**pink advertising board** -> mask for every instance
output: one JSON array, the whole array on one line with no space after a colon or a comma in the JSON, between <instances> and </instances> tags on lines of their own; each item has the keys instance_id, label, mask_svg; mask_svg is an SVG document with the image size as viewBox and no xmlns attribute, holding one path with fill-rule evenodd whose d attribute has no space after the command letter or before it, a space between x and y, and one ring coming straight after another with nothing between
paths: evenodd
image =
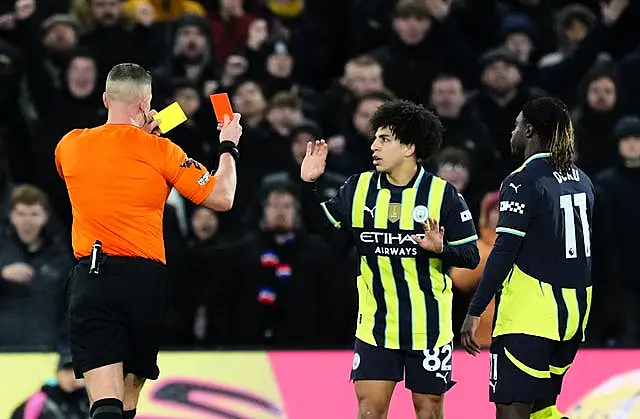
<instances>
[{"instance_id":1,"label":"pink advertising board","mask_svg":"<svg viewBox=\"0 0 640 419\"><path fill-rule=\"evenodd\" d=\"M147 383L141 395L137 419L193 419L200 418L235 419L356 419L357 409L349 376L353 354L349 351L307 351L303 352L162 352L159 358L161 376L159 380ZM566 379L558 407L573 419L640 419L640 350L581 350ZM457 383L446 396L445 419L490 419L495 417L494 408L488 401L488 352L474 358L460 351L455 351L453 361L453 378ZM14 408L39 389L43 382L50 378L57 359L54 354L1 354L0 369L6 379L0 381L0 418L9 417ZM396 388L389 415L390 419L410 419L414 417L410 394L401 383Z\"/></svg>"},{"instance_id":2,"label":"pink advertising board","mask_svg":"<svg viewBox=\"0 0 640 419\"><path fill-rule=\"evenodd\" d=\"M287 418L357 418L357 409L354 399L352 385L348 380L352 357L350 353L328 352L311 354L282 352L269 354L284 401ZM587 395L609 379L635 370L640 372L640 351L608 350L582 350L565 380L563 393L559 401L559 408L566 413ZM453 377L457 384L447 393L445 407L445 418L495 418L495 410L488 400L488 385L489 363L488 353L482 353L474 358L461 351L455 351ZM414 418L410 394L401 382L396 388L389 415L390 419ZM620 384L628 391L633 387L640 392L640 376L636 375ZM640 397L637 401L637 410L630 416L599 416L613 419L640 418ZM618 404L625 404L625 389L619 389L620 400ZM591 417L584 408L578 416L570 416L574 419L581 417Z\"/></svg>"}]
</instances>

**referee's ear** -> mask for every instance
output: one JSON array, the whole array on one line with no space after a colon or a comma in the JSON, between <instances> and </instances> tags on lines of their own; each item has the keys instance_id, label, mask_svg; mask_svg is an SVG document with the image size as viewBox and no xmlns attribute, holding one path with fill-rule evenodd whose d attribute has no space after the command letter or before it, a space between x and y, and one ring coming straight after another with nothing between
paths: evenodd
<instances>
[{"instance_id":1,"label":"referee's ear","mask_svg":"<svg viewBox=\"0 0 640 419\"><path fill-rule=\"evenodd\" d=\"M106 92L103 92L102 99L103 99L103 103L106 109L109 109L109 102L108 97Z\"/></svg>"}]
</instances>

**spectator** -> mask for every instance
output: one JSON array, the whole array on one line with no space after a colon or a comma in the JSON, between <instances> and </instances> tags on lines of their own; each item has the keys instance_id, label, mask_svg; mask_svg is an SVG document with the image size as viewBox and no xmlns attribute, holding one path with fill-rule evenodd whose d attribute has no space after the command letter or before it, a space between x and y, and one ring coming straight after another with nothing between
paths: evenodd
<instances>
[{"instance_id":1,"label":"spectator","mask_svg":"<svg viewBox=\"0 0 640 419\"><path fill-rule=\"evenodd\" d=\"M291 160L290 164L282 168L283 170L268 174L263 179L261 185L261 191L268 191L282 185L289 185L298 191L302 186L300 176L300 168L306 152L307 143L322 137L320 129L316 124L311 121L306 121L293 128L291 135L291 151L290 149ZM329 199L335 196L338 190L346 180L346 176L332 171L327 171L317 183L318 195L323 199ZM301 208L301 215L307 226L309 218L306 206L307 203L302 203ZM369 160L372 158L369 152ZM262 208L258 209L261 213Z\"/></svg>"},{"instance_id":2,"label":"spectator","mask_svg":"<svg viewBox=\"0 0 640 419\"><path fill-rule=\"evenodd\" d=\"M10 227L4 234L0 257L0 346L7 348L31 348L50 349L58 343L63 333L63 302L65 283L72 266L72 259L62 239L47 229L49 218L48 202L45 193L30 185L16 187L11 198Z\"/></svg>"},{"instance_id":3,"label":"spectator","mask_svg":"<svg viewBox=\"0 0 640 419\"><path fill-rule=\"evenodd\" d=\"M282 40L287 44L287 48L296 64L297 79L301 84L315 87L324 85L327 76L331 68L326 59L330 54L330 48L318 25L320 20L317 14L312 15L307 8L308 4L314 3L303 0L265 0L258 8L257 15L268 23L272 38ZM318 5L327 4L331 0L327 0Z\"/></svg>"},{"instance_id":4,"label":"spectator","mask_svg":"<svg viewBox=\"0 0 640 419\"><path fill-rule=\"evenodd\" d=\"M14 186L9 171L7 154L6 153L3 139L0 135L0 233L4 230L8 224L8 217L11 207L11 197Z\"/></svg>"},{"instance_id":5,"label":"spectator","mask_svg":"<svg viewBox=\"0 0 640 419\"><path fill-rule=\"evenodd\" d=\"M258 82L251 80L244 80L237 85L232 96L232 101L234 106L243 116L243 124L250 128L259 128L265 122L265 118L267 103L262 88Z\"/></svg>"},{"instance_id":6,"label":"spectator","mask_svg":"<svg viewBox=\"0 0 640 419\"><path fill-rule=\"evenodd\" d=\"M429 89L433 80L437 74L446 71L455 73L469 80L473 79L475 65L464 39L453 22L448 19L449 3L439 2L426 3L418 0L402 0L397 3L392 20L393 33L390 43L372 53L375 59L382 64L385 85L400 98L411 100L420 103L427 103Z\"/></svg>"},{"instance_id":7,"label":"spectator","mask_svg":"<svg viewBox=\"0 0 640 419\"><path fill-rule=\"evenodd\" d=\"M150 46L154 45L150 27L153 22L153 11L146 7L140 7L136 8L132 19L125 15L122 0L90 0L86 2L75 2L75 15L82 29L80 44L94 53L98 61L99 84L103 85L106 80L107 73L114 65L124 62L135 62L145 67L150 67L158 61L154 49ZM112 47L117 44L117 48Z\"/></svg>"},{"instance_id":8,"label":"spectator","mask_svg":"<svg viewBox=\"0 0 640 419\"><path fill-rule=\"evenodd\" d=\"M32 159L32 145L31 136L28 130L24 116L20 111L19 99L20 95L20 82L24 73L24 63L21 63L19 50L0 39L0 89L1 93L0 98L0 137L5 143L6 161L10 168L11 174L16 182L37 182L37 177L31 168L35 165Z\"/></svg>"},{"instance_id":9,"label":"spectator","mask_svg":"<svg viewBox=\"0 0 640 419\"><path fill-rule=\"evenodd\" d=\"M107 119L106 111L102 105L95 58L88 51L78 49L71 55L63 69L62 85L57 89L52 80L48 78L45 67L31 66L27 72L30 85L35 88L33 92L37 95L34 99L39 116L34 133L36 140L33 149L39 176L38 182L48 193L53 213L61 222L66 231L70 231L72 222L71 209L66 187L58 174L54 161L51 157L60 139L69 131L76 128L91 128L101 124Z\"/></svg>"},{"instance_id":10,"label":"spectator","mask_svg":"<svg viewBox=\"0 0 640 419\"><path fill-rule=\"evenodd\" d=\"M211 18L211 32L214 45L214 50L216 51L215 62L218 67L223 67L228 57L232 55L248 42L249 28L255 17L245 12L243 5L243 0L220 0L218 12Z\"/></svg>"},{"instance_id":11,"label":"spectator","mask_svg":"<svg viewBox=\"0 0 640 419\"><path fill-rule=\"evenodd\" d=\"M640 313L638 302L640 295L640 283L638 279L634 239L640 232L640 225L635 214L640 206L640 133L640 118L636 116L626 116L619 120L614 129L613 138L617 143L620 163L614 165L594 178L600 215L594 225L594 237L599 256L604 266L594 278L594 288L600 284L601 295L594 296L593 308L595 315L596 334L602 339L599 344L605 343L604 338L616 338L616 330L606 327L616 320L621 321L613 324L623 324L623 330L618 330L620 345L638 347L640 343ZM621 308L619 297L623 296Z\"/></svg>"},{"instance_id":12,"label":"spectator","mask_svg":"<svg viewBox=\"0 0 640 419\"><path fill-rule=\"evenodd\" d=\"M59 357L55 379L50 380L42 386L40 390L34 394L14 410L11 419L89 419L89 399L84 384L84 380L75 378L72 360L69 354L61 353Z\"/></svg>"},{"instance_id":13,"label":"spectator","mask_svg":"<svg viewBox=\"0 0 640 419\"><path fill-rule=\"evenodd\" d=\"M195 15L184 15L177 21L175 36L171 51L170 60L156 72L161 93L170 94L171 84L175 79L185 80L196 86L199 92L205 92L205 83L216 80L217 76L214 64L214 54L211 44L211 38L208 23L205 18Z\"/></svg>"},{"instance_id":14,"label":"spectator","mask_svg":"<svg viewBox=\"0 0 640 419\"><path fill-rule=\"evenodd\" d=\"M270 36L268 24L264 19L257 18L252 21L248 28L247 41L244 49L241 49L248 61L250 70L254 70L250 74L250 78L257 78L259 75L259 71L263 58L262 53L263 47Z\"/></svg>"},{"instance_id":15,"label":"spectator","mask_svg":"<svg viewBox=\"0 0 640 419\"><path fill-rule=\"evenodd\" d=\"M186 248L186 252L181 272L172 286L171 312L168 326L169 330L169 342L175 345L230 345L234 343L232 339L235 333L231 328L233 324L227 320L238 315L238 308L233 305L234 296L229 293L234 289L233 284L229 282L230 273L233 267L228 261L237 245L234 241L225 241L220 234L218 217L216 213L204 207L199 207L192 213L190 229L191 233Z\"/></svg>"},{"instance_id":16,"label":"spectator","mask_svg":"<svg viewBox=\"0 0 640 419\"><path fill-rule=\"evenodd\" d=\"M501 169L500 160L500 155L492 143L488 128L480 118L477 112L468 102L468 97L459 78L453 75L444 74L438 76L434 81L431 91L430 103L435 112L439 117L445 129L443 137L443 147L453 147L465 150L473 159L471 178L481 188L487 190L497 187L506 173Z\"/></svg>"},{"instance_id":17,"label":"spectator","mask_svg":"<svg viewBox=\"0 0 640 419\"><path fill-rule=\"evenodd\" d=\"M77 46L78 40L78 25L73 17L63 14L50 16L38 27L38 22L35 17L37 12L36 5L34 0L23 1L19 13L16 14L17 20L17 26L16 30L20 47L29 65L27 71L35 70L42 73L40 77L50 80L54 88L60 89L64 82L64 68L70 58L69 56ZM30 85L32 95L46 96L46 92L37 91L38 85Z\"/></svg>"},{"instance_id":18,"label":"spectator","mask_svg":"<svg viewBox=\"0 0 640 419\"><path fill-rule=\"evenodd\" d=\"M538 65L542 67L559 63L567 57L571 52L575 50L591 28L596 23L596 18L593 12L586 7L580 4L571 4L566 6L558 13L556 29L558 48L556 52L550 53L542 57Z\"/></svg>"},{"instance_id":19,"label":"spectator","mask_svg":"<svg viewBox=\"0 0 640 419\"><path fill-rule=\"evenodd\" d=\"M342 77L327 91L319 96L317 118L325 130L325 134L329 136L337 135L344 126L351 118L352 111L359 96L371 93L378 93L385 90L381 66L375 59L367 55L363 55L349 60L345 65Z\"/></svg>"},{"instance_id":20,"label":"spectator","mask_svg":"<svg viewBox=\"0 0 640 419\"><path fill-rule=\"evenodd\" d=\"M271 172L281 167L285 167L289 160L288 157L290 146L290 135L294 127L302 123L304 118L304 114L302 108L302 102L298 96L292 93L284 92L280 92L271 99L268 105L266 113L266 118L268 125L269 138L267 148L271 158L268 159L270 166L268 172Z\"/></svg>"},{"instance_id":21,"label":"spectator","mask_svg":"<svg viewBox=\"0 0 640 419\"><path fill-rule=\"evenodd\" d=\"M328 168L348 176L365 171L373 169L371 145L372 131L371 120L378 107L393 98L388 94L380 92L365 94L357 99L350 121L344 125L340 135L328 138L329 155L327 161Z\"/></svg>"},{"instance_id":22,"label":"spectator","mask_svg":"<svg viewBox=\"0 0 640 419\"><path fill-rule=\"evenodd\" d=\"M470 105L477 110L480 117L486 124L489 129L494 146L499 152L503 172L509 170L513 170L517 165L511 156L510 133L513 128L513 122L524 105L530 100L542 94L539 90L533 89L522 84L522 78L521 65L516 57L505 49L501 48L488 51L481 59L482 69L481 76L481 89L470 96Z\"/></svg>"},{"instance_id":23,"label":"spectator","mask_svg":"<svg viewBox=\"0 0 640 419\"><path fill-rule=\"evenodd\" d=\"M516 56L522 66L527 67L532 63L537 52L535 43L538 33L534 23L525 15L514 13L506 15L503 20L501 29L504 39L504 45L507 50Z\"/></svg>"},{"instance_id":24,"label":"spectator","mask_svg":"<svg viewBox=\"0 0 640 419\"><path fill-rule=\"evenodd\" d=\"M550 52L555 44L554 31L553 9L551 0L503 0L501 3L505 6L506 12L515 13L528 18L539 34L538 45L538 51L542 54Z\"/></svg>"},{"instance_id":25,"label":"spectator","mask_svg":"<svg viewBox=\"0 0 640 419\"><path fill-rule=\"evenodd\" d=\"M339 331L336 324L327 323L326 314L331 312L333 294L332 286L336 281L335 272L330 271L329 250L318 238L306 235L301 229L298 200L288 187L279 187L268 192L264 201L264 210L259 232L253 235L238 254L242 255L237 272L238 278L232 282L241 287L237 307L240 317L229 320L235 323L234 329L247 338L237 336L236 341L273 348L289 348L314 347L331 341L331 336Z\"/></svg>"},{"instance_id":26,"label":"spectator","mask_svg":"<svg viewBox=\"0 0 640 419\"><path fill-rule=\"evenodd\" d=\"M579 94L580 103L573 116L577 151L577 163L583 171L589 175L594 174L608 167L615 162L615 145L612 139L613 128L620 116L620 110L618 104L614 70L606 64L595 67L585 78L582 83Z\"/></svg>"},{"instance_id":27,"label":"spectator","mask_svg":"<svg viewBox=\"0 0 640 419\"><path fill-rule=\"evenodd\" d=\"M224 230L235 225L234 231L238 229L242 219L250 205L254 193L264 175L273 170L271 163L265 156L270 154L269 127L266 119L267 109L267 104L262 88L258 82L251 80L243 80L237 84L230 97L235 110L242 114L243 140L239 145L239 149L243 162L237 169L238 182L234 204L234 208L230 211L220 214L220 228Z\"/></svg>"},{"instance_id":28,"label":"spectator","mask_svg":"<svg viewBox=\"0 0 640 419\"><path fill-rule=\"evenodd\" d=\"M618 67L621 99L623 108L626 113L640 115L640 79L637 74L640 74L640 42L635 50L627 55L620 63Z\"/></svg>"},{"instance_id":29,"label":"spectator","mask_svg":"<svg viewBox=\"0 0 640 419\"><path fill-rule=\"evenodd\" d=\"M165 105L168 105L174 101L178 102L188 118L187 121L172 130L171 135L172 141L179 145L191 158L213 169L217 168L219 142L215 136L216 130L215 119L211 117L210 101L204 102L203 97L200 93L196 84L175 78L170 98Z\"/></svg>"},{"instance_id":30,"label":"spectator","mask_svg":"<svg viewBox=\"0 0 640 419\"><path fill-rule=\"evenodd\" d=\"M219 82L213 81L205 84L205 95L213 94L217 90L229 90L234 88L239 80L249 72L249 62L245 56L235 53L233 53L228 55L222 69Z\"/></svg>"},{"instance_id":31,"label":"spectator","mask_svg":"<svg viewBox=\"0 0 640 419\"><path fill-rule=\"evenodd\" d=\"M262 65L263 69L260 73L260 78L264 93L268 99L272 98L276 93L293 90L295 84L294 77L295 60L286 41L282 39L277 39L273 41L265 43L263 47L263 52L265 59Z\"/></svg>"},{"instance_id":32,"label":"spectator","mask_svg":"<svg viewBox=\"0 0 640 419\"><path fill-rule=\"evenodd\" d=\"M450 147L446 147L438 155L435 162L435 171L436 175L444 179L456 188L457 192L463 195L466 201L474 220L478 220L480 200L484 194L484 190L478 186L476 186L476 182L472 180L471 173L472 171L470 158L468 153L461 149Z\"/></svg>"}]
</instances>

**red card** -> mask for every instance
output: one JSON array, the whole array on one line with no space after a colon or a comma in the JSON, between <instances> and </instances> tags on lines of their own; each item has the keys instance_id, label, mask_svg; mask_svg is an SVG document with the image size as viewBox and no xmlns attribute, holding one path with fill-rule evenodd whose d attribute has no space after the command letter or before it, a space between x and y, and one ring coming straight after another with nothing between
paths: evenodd
<instances>
[{"instance_id":1,"label":"red card","mask_svg":"<svg viewBox=\"0 0 640 419\"><path fill-rule=\"evenodd\" d=\"M211 101L213 106L216 117L218 122L224 122L224 116L227 115L231 119L233 119L233 112L229 98L227 93L221 93L217 94L214 94L210 96Z\"/></svg>"}]
</instances>

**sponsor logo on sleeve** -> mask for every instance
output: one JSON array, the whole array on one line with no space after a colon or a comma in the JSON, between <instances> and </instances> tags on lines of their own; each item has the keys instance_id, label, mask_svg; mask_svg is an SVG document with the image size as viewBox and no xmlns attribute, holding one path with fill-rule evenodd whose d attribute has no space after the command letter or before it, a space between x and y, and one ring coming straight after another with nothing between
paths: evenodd
<instances>
[{"instance_id":1,"label":"sponsor logo on sleeve","mask_svg":"<svg viewBox=\"0 0 640 419\"><path fill-rule=\"evenodd\" d=\"M185 168L189 168L193 167L198 170L202 170L202 166L196 161L191 158L186 158L180 166L180 167Z\"/></svg>"},{"instance_id":2,"label":"sponsor logo on sleeve","mask_svg":"<svg viewBox=\"0 0 640 419\"><path fill-rule=\"evenodd\" d=\"M514 201L501 201L500 204L500 212L511 212L519 214L524 214L525 204L516 202Z\"/></svg>"},{"instance_id":3,"label":"sponsor logo on sleeve","mask_svg":"<svg viewBox=\"0 0 640 419\"><path fill-rule=\"evenodd\" d=\"M205 186L209 181L210 180L210 176L209 172L205 172L203 176L198 180L198 184L201 186Z\"/></svg>"}]
</instances>

